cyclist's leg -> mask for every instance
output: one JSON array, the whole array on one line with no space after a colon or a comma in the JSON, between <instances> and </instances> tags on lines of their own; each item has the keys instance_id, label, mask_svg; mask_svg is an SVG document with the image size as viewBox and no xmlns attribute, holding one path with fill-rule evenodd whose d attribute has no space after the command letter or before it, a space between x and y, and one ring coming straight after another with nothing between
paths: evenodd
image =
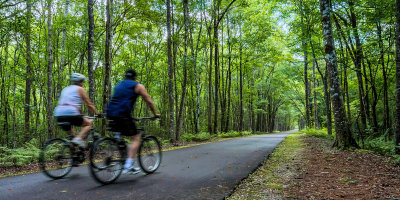
<instances>
[{"instance_id":1,"label":"cyclist's leg","mask_svg":"<svg viewBox=\"0 0 400 200\"><path fill-rule=\"evenodd\" d=\"M93 125L93 122L87 118L85 117L83 117L83 121L81 126L82 126L81 130L78 136L76 137L83 140L84 140L85 137L86 139L86 136L91 129Z\"/></svg>"},{"instance_id":2,"label":"cyclist's leg","mask_svg":"<svg viewBox=\"0 0 400 200\"><path fill-rule=\"evenodd\" d=\"M136 158L136 156L141 140L141 135L139 134L135 134L137 135L131 136L131 144L129 145L128 154L128 159L132 159Z\"/></svg>"},{"instance_id":3,"label":"cyclist's leg","mask_svg":"<svg viewBox=\"0 0 400 200\"><path fill-rule=\"evenodd\" d=\"M128 147L128 156L125 162L124 169L123 173L127 173L129 171L133 168L135 171L139 172L140 169L139 168L135 168L134 169L133 164L135 161L136 156L141 140L141 135L137 133L136 127L132 119L127 119L129 120L124 120L124 126L122 127L127 127L127 128L123 133L123 135L128 136L130 137L131 141L130 145Z\"/></svg>"}]
</instances>

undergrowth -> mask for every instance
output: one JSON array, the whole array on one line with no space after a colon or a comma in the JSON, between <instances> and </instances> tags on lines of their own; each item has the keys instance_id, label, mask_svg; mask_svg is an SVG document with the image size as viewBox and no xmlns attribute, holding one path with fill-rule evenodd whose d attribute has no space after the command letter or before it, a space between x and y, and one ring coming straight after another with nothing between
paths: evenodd
<instances>
[{"instance_id":1,"label":"undergrowth","mask_svg":"<svg viewBox=\"0 0 400 200\"><path fill-rule=\"evenodd\" d=\"M306 128L300 131L305 134L310 136L324 138L332 139L334 138L334 134L330 135L327 133L327 129L326 128L320 129Z\"/></svg>"},{"instance_id":2,"label":"undergrowth","mask_svg":"<svg viewBox=\"0 0 400 200\"><path fill-rule=\"evenodd\" d=\"M0 146L0 166L19 166L39 161L38 160L41 149L39 147L40 145L38 140L36 139L32 139L22 147L18 148L12 149L5 147Z\"/></svg>"},{"instance_id":3,"label":"undergrowth","mask_svg":"<svg viewBox=\"0 0 400 200\"><path fill-rule=\"evenodd\" d=\"M393 139L392 140L388 140L386 134L383 135L379 137L372 137L366 138L363 142L363 148L356 151L363 152L369 152L392 157L396 163L400 163L400 155L395 154L395 147ZM301 132L307 135L315 137L325 138L330 139L334 139L335 135L328 135L327 132L326 128L318 130L316 129L310 128L306 128L302 130L301 131Z\"/></svg>"}]
</instances>

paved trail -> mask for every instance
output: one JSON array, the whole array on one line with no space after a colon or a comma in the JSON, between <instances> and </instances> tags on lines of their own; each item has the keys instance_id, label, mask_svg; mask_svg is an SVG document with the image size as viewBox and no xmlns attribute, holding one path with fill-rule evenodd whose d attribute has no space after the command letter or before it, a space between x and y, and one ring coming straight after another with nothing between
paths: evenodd
<instances>
[{"instance_id":1,"label":"paved trail","mask_svg":"<svg viewBox=\"0 0 400 200\"><path fill-rule=\"evenodd\" d=\"M161 166L155 174L147 175L142 173L135 175L122 175L114 184L103 186L99 185L89 174L88 166L73 168L71 172L66 178L59 180L51 180L41 173L5 178L0 178L0 200L54 199L164 199L222 199L231 192L238 183L250 173L256 169L259 165L290 132L285 132L277 134L271 134L235 139L164 152Z\"/></svg>"}]
</instances>

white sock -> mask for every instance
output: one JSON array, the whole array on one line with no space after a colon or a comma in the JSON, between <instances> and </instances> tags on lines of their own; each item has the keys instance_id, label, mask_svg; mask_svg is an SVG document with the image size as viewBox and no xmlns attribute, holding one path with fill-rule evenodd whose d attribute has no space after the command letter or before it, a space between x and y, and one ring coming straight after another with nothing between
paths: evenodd
<instances>
[{"instance_id":1,"label":"white sock","mask_svg":"<svg viewBox=\"0 0 400 200\"><path fill-rule=\"evenodd\" d=\"M131 167L134 161L134 159L127 159L125 163L124 168L128 168Z\"/></svg>"}]
</instances>

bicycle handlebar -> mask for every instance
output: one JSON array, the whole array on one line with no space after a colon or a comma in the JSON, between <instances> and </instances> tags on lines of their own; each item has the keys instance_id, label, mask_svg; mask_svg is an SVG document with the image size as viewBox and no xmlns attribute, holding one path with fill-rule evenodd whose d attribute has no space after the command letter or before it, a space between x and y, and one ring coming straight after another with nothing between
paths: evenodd
<instances>
[{"instance_id":1,"label":"bicycle handlebar","mask_svg":"<svg viewBox=\"0 0 400 200\"><path fill-rule=\"evenodd\" d=\"M158 120L161 118L157 117L135 117L132 119L136 121L151 120Z\"/></svg>"},{"instance_id":2,"label":"bicycle handlebar","mask_svg":"<svg viewBox=\"0 0 400 200\"><path fill-rule=\"evenodd\" d=\"M136 121L152 120L160 120L160 117L156 117L152 116L153 117L133 117L132 119ZM89 119L93 120L97 118L105 118L106 116L106 114L104 113L102 113L97 115L91 116L85 116Z\"/></svg>"}]
</instances>

